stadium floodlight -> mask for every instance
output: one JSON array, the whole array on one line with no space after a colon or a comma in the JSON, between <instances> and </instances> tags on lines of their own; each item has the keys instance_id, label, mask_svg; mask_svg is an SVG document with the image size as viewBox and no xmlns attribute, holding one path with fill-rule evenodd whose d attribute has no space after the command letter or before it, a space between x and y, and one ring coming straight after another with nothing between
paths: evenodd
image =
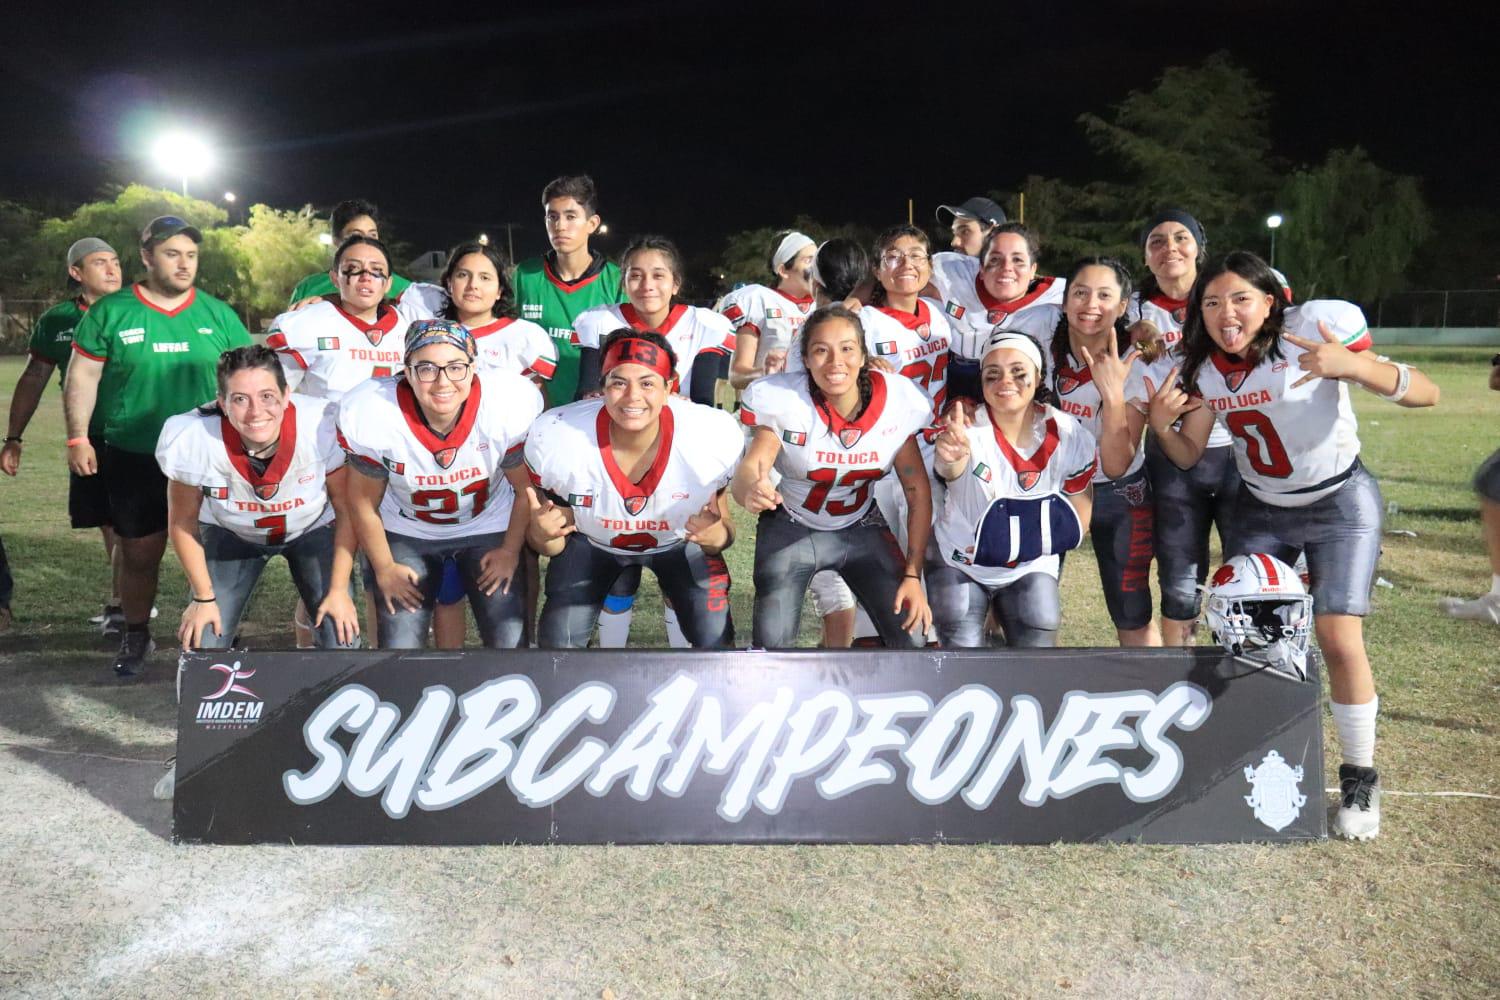
<instances>
[{"instance_id":1,"label":"stadium floodlight","mask_svg":"<svg viewBox=\"0 0 1500 1000\"><path fill-rule=\"evenodd\" d=\"M333 237L331 233L324 232L319 234L318 241L325 246L332 246L334 242Z\"/></svg>"},{"instance_id":2,"label":"stadium floodlight","mask_svg":"<svg viewBox=\"0 0 1500 1000\"><path fill-rule=\"evenodd\" d=\"M609 231L609 227L607 223L601 225L599 231L599 235L607 235Z\"/></svg>"},{"instance_id":3,"label":"stadium floodlight","mask_svg":"<svg viewBox=\"0 0 1500 1000\"><path fill-rule=\"evenodd\" d=\"M1270 258L1269 263L1272 268L1275 268L1276 246L1276 232L1281 226L1283 222L1283 218L1281 214L1273 213L1266 218L1265 223L1271 234L1270 245Z\"/></svg>"},{"instance_id":4,"label":"stadium floodlight","mask_svg":"<svg viewBox=\"0 0 1500 1000\"><path fill-rule=\"evenodd\" d=\"M485 246L489 246L489 239L488 235L484 233L480 233L477 240L480 245Z\"/></svg>"},{"instance_id":5,"label":"stadium floodlight","mask_svg":"<svg viewBox=\"0 0 1500 1000\"><path fill-rule=\"evenodd\" d=\"M181 178L183 196L188 196L188 182L190 178L201 177L211 169L214 163L213 151L203 138L184 132L172 132L164 135L155 142L152 148L152 157L160 168L173 176Z\"/></svg>"},{"instance_id":6,"label":"stadium floodlight","mask_svg":"<svg viewBox=\"0 0 1500 1000\"><path fill-rule=\"evenodd\" d=\"M223 195L223 199L226 203L233 204L236 202L237 198L234 192L226 191Z\"/></svg>"}]
</instances>

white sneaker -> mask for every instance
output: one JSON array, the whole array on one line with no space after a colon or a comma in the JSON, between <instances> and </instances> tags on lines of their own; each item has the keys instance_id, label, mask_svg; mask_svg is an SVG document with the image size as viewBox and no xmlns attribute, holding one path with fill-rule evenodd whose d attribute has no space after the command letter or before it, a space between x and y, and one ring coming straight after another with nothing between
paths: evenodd
<instances>
[{"instance_id":1,"label":"white sneaker","mask_svg":"<svg viewBox=\"0 0 1500 1000\"><path fill-rule=\"evenodd\" d=\"M1479 621L1500 625L1500 595L1489 593L1472 600L1466 600L1456 597L1444 597L1439 602L1439 608L1448 615L1458 619Z\"/></svg>"},{"instance_id":2,"label":"white sneaker","mask_svg":"<svg viewBox=\"0 0 1500 1000\"><path fill-rule=\"evenodd\" d=\"M174 759L168 770L153 788L153 799L168 801L173 799L175 788L175 777L176 765Z\"/></svg>"},{"instance_id":3,"label":"white sneaker","mask_svg":"<svg viewBox=\"0 0 1500 1000\"><path fill-rule=\"evenodd\" d=\"M1333 832L1340 837L1362 841L1374 839L1379 834L1380 812L1380 799L1379 776L1375 768L1341 764L1339 772L1340 782L1341 804L1333 823Z\"/></svg>"}]
</instances>

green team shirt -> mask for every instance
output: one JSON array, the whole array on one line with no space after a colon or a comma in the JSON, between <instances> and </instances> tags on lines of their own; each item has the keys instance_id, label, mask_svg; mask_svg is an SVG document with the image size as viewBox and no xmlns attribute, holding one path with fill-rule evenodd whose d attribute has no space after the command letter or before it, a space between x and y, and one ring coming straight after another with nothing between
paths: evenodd
<instances>
[{"instance_id":1,"label":"green team shirt","mask_svg":"<svg viewBox=\"0 0 1500 1000\"><path fill-rule=\"evenodd\" d=\"M554 340L558 355L557 371L547 386L548 406L557 406L573 401L577 390L579 352L574 325L576 317L586 309L625 301L619 268L596 252L593 264L586 275L570 284L557 277L545 257L532 258L517 265L514 276L515 294L523 318L540 324Z\"/></svg>"},{"instance_id":2,"label":"green team shirt","mask_svg":"<svg viewBox=\"0 0 1500 1000\"><path fill-rule=\"evenodd\" d=\"M319 272L307 276L299 282L292 292L289 302L291 306L307 298L338 294L336 287L327 272ZM386 297L393 299L398 297L411 284L410 280L393 273Z\"/></svg>"},{"instance_id":3,"label":"green team shirt","mask_svg":"<svg viewBox=\"0 0 1500 1000\"><path fill-rule=\"evenodd\" d=\"M134 285L97 300L75 330L73 351L104 364L92 425L100 428L104 441L120 449L152 455L164 423L171 417L208 402L216 396L216 364L223 351L251 344L250 335L229 305L195 288L184 303L169 313L147 302Z\"/></svg>"},{"instance_id":4,"label":"green team shirt","mask_svg":"<svg viewBox=\"0 0 1500 1000\"><path fill-rule=\"evenodd\" d=\"M56 304L41 315L35 324L29 343L30 357L57 366L60 386L71 356L75 329L87 311L87 307L81 298L74 298Z\"/></svg>"}]
</instances>

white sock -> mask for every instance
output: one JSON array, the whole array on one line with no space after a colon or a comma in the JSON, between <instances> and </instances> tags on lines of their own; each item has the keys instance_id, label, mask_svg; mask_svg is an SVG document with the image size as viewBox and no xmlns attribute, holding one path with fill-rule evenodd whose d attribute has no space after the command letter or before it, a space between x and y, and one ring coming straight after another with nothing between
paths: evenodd
<instances>
[{"instance_id":1,"label":"white sock","mask_svg":"<svg viewBox=\"0 0 1500 1000\"><path fill-rule=\"evenodd\" d=\"M625 648L628 644L630 628L633 617L633 608L617 613L606 611L600 614L598 627L600 648Z\"/></svg>"},{"instance_id":2,"label":"white sock","mask_svg":"<svg viewBox=\"0 0 1500 1000\"><path fill-rule=\"evenodd\" d=\"M1343 763L1366 767L1372 767L1376 732L1376 722L1379 700L1377 695L1368 703L1356 705L1347 705L1329 702L1342 753Z\"/></svg>"},{"instance_id":3,"label":"white sock","mask_svg":"<svg viewBox=\"0 0 1500 1000\"><path fill-rule=\"evenodd\" d=\"M668 605L664 607L664 622L669 644L673 648L690 648L690 644L681 629L674 608Z\"/></svg>"},{"instance_id":4,"label":"white sock","mask_svg":"<svg viewBox=\"0 0 1500 1000\"><path fill-rule=\"evenodd\" d=\"M1492 596L1500 597L1500 574L1494 574L1492 577L1492 585L1489 594Z\"/></svg>"}]
</instances>

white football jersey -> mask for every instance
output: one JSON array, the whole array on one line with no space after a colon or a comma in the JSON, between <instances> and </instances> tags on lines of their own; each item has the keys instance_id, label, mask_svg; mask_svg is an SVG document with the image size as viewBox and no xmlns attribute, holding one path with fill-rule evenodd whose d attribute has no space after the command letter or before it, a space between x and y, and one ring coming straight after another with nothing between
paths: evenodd
<instances>
[{"instance_id":1,"label":"white football jersey","mask_svg":"<svg viewBox=\"0 0 1500 1000\"><path fill-rule=\"evenodd\" d=\"M200 489L203 496L199 522L214 524L256 545L279 545L332 521L335 515L326 490L326 475L345 464L335 425L336 408L322 399L293 394L284 411L280 445L262 474L258 474L245 453L239 434L217 408L197 409L174 416L165 423L154 454L166 478Z\"/></svg>"},{"instance_id":2,"label":"white football jersey","mask_svg":"<svg viewBox=\"0 0 1500 1000\"><path fill-rule=\"evenodd\" d=\"M1011 328L1013 318L1035 307L1050 307L1060 309L1064 282L1054 277L1035 278L1026 294L1005 303L995 299L983 285L979 259L963 253L942 252L932 256L932 281L943 298L941 309L953 327L953 353L969 360L978 360L991 333L997 328ZM1053 310L1050 324L1043 322L1026 327L1026 331L1036 337L1036 330L1045 330L1046 339L1042 346L1046 350L1059 313Z\"/></svg>"},{"instance_id":3,"label":"white football jersey","mask_svg":"<svg viewBox=\"0 0 1500 1000\"><path fill-rule=\"evenodd\" d=\"M1097 449L1092 435L1069 415L1051 407L1036 407L1046 424L1040 445L1028 455L1022 456L991 424L987 407L981 407L967 433L971 454L964 474L946 486L946 502L935 525L936 539L945 562L987 586L1004 586L1029 573L1041 571L1056 578L1060 561L1058 555L1045 555L1011 567L974 565L972 561L978 527L993 500L1004 498L1045 498L1058 493L1070 495L1081 493L1090 485L1098 468ZM1046 531L1046 518L1038 516L1036 524L1021 524L1019 531Z\"/></svg>"},{"instance_id":4,"label":"white football jersey","mask_svg":"<svg viewBox=\"0 0 1500 1000\"><path fill-rule=\"evenodd\" d=\"M1101 422L1100 395L1092 380L1092 373L1086 365L1080 365L1069 353L1067 363L1051 373L1056 408L1075 418L1096 442ZM1148 400L1143 381L1145 371L1138 361L1129 369L1124 394L1127 404L1144 411ZM1144 448L1138 445L1130 466L1120 478L1134 474L1144 463ZM1094 477L1096 483L1110 481L1103 471L1102 462Z\"/></svg>"},{"instance_id":5,"label":"white football jersey","mask_svg":"<svg viewBox=\"0 0 1500 1000\"><path fill-rule=\"evenodd\" d=\"M781 291L759 284L748 284L726 294L718 309L732 324L736 334L747 331L758 335L756 356L754 362L757 369L763 369L766 355L773 350L787 351L815 304L812 297L794 298Z\"/></svg>"},{"instance_id":6,"label":"white football jersey","mask_svg":"<svg viewBox=\"0 0 1500 1000\"><path fill-rule=\"evenodd\" d=\"M1303 507L1336 491L1360 451L1357 429L1346 382L1318 378L1293 388L1305 374L1298 365L1304 350L1282 339L1280 360L1267 357L1254 367L1215 349L1197 373L1197 392L1216 418L1233 436L1234 454L1242 480L1259 500L1280 507ZM1325 299L1287 308L1283 329L1307 340L1323 342L1317 321L1325 322L1351 350L1364 350L1371 340L1361 311L1350 303Z\"/></svg>"},{"instance_id":7,"label":"white football jersey","mask_svg":"<svg viewBox=\"0 0 1500 1000\"><path fill-rule=\"evenodd\" d=\"M952 328L934 300L919 298L915 312L908 313L886 307L867 305L857 314L864 332L867 353L873 358L882 358L923 390L932 401L934 416L939 415L946 400L946 373ZM787 372L805 372L799 333L787 357Z\"/></svg>"},{"instance_id":8,"label":"white football jersey","mask_svg":"<svg viewBox=\"0 0 1500 1000\"><path fill-rule=\"evenodd\" d=\"M657 331L666 338L677 358L675 371L680 382L676 392L689 397L692 363L700 353L708 352L732 355L735 345L734 331L729 319L711 310L677 303L671 309L666 320ZM574 323L579 347L598 349L610 333L622 328L644 331L652 330L630 303L599 305L580 313Z\"/></svg>"},{"instance_id":9,"label":"white football jersey","mask_svg":"<svg viewBox=\"0 0 1500 1000\"><path fill-rule=\"evenodd\" d=\"M266 345L278 353L290 388L303 394L335 400L367 380L398 375L404 363L405 328L414 320L431 318L438 314L431 304L437 299L427 290L437 287L413 285L396 302L381 302L374 323L367 323L345 311L339 303L326 299L305 308L278 316L269 328Z\"/></svg>"},{"instance_id":10,"label":"white football jersey","mask_svg":"<svg viewBox=\"0 0 1500 1000\"><path fill-rule=\"evenodd\" d=\"M787 513L797 522L822 530L846 527L859 521L870 509L873 485L891 468L896 455L906 441L929 426L932 419L931 401L909 378L871 370L872 399L857 421L847 421L826 404L815 404L808 390L808 375L804 372L786 372L756 380L744 393L739 413L744 425L769 428L782 442L775 466Z\"/></svg>"},{"instance_id":11,"label":"white football jersey","mask_svg":"<svg viewBox=\"0 0 1500 1000\"><path fill-rule=\"evenodd\" d=\"M532 480L572 509L578 531L597 547L631 553L654 553L675 547L685 539L687 521L729 483L744 451L744 437L733 415L671 395L660 415L660 440L655 461L640 480L633 483L617 464L609 443L610 418L601 399L584 400L548 411L533 425L524 452Z\"/></svg>"},{"instance_id":12,"label":"white football jersey","mask_svg":"<svg viewBox=\"0 0 1500 1000\"><path fill-rule=\"evenodd\" d=\"M534 376L549 382L556 371L558 356L554 341L541 326L527 320L504 317L485 325L469 328L475 338L478 351L476 361L482 370L490 369L503 371L529 378Z\"/></svg>"},{"instance_id":13,"label":"white football jersey","mask_svg":"<svg viewBox=\"0 0 1500 1000\"><path fill-rule=\"evenodd\" d=\"M506 531L515 495L503 471L520 463L528 426L542 412L543 400L533 384L517 375L498 370L473 375L473 388L456 426L441 438L425 424L415 397L406 379L368 381L341 399L338 413L339 441L353 460L367 468L384 470L388 484L379 510L387 532L425 539L443 539Z\"/></svg>"}]
</instances>

